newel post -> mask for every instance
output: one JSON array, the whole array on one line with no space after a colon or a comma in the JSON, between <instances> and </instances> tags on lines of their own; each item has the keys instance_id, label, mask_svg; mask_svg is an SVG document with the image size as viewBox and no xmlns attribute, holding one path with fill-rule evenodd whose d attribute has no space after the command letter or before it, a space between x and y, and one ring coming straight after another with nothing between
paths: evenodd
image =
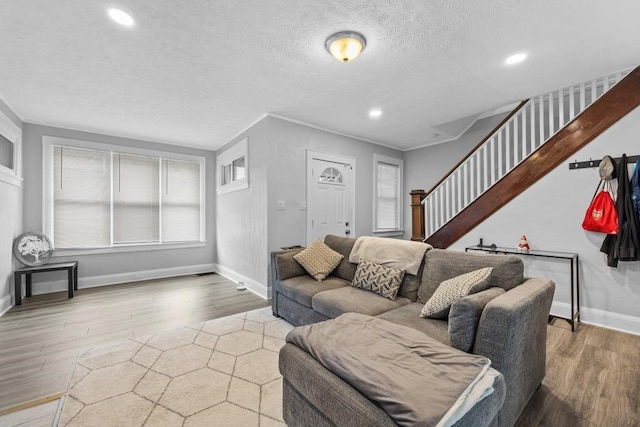
<instances>
[{"instance_id":1,"label":"newel post","mask_svg":"<svg viewBox=\"0 0 640 427\"><path fill-rule=\"evenodd\" d=\"M412 234L411 241L423 241L425 238L425 219L424 206L421 201L426 197L427 193L422 189L415 189L410 192L411 197L412 219Z\"/></svg>"}]
</instances>

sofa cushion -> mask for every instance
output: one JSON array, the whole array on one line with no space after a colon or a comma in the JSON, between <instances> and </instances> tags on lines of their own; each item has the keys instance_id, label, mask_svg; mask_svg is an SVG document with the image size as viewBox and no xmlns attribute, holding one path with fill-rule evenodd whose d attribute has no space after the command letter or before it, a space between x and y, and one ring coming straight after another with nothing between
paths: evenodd
<instances>
[{"instance_id":1,"label":"sofa cushion","mask_svg":"<svg viewBox=\"0 0 640 427\"><path fill-rule=\"evenodd\" d=\"M374 316L412 302L408 299L403 297L398 297L394 300L390 300L368 291L349 286L322 292L315 294L312 299L312 309L327 317L334 318L346 312L353 312L370 315Z\"/></svg>"},{"instance_id":2,"label":"sofa cushion","mask_svg":"<svg viewBox=\"0 0 640 427\"><path fill-rule=\"evenodd\" d=\"M398 292L398 295L411 299L411 301L415 302L417 298L418 290L421 284L422 280L422 276L425 263L423 258L423 261L421 265L417 275L413 275L405 273L405 275Z\"/></svg>"},{"instance_id":3,"label":"sofa cushion","mask_svg":"<svg viewBox=\"0 0 640 427\"><path fill-rule=\"evenodd\" d=\"M345 256L333 250L319 239L316 239L313 243L293 257L312 277L319 281L324 280L338 265Z\"/></svg>"},{"instance_id":4,"label":"sofa cushion","mask_svg":"<svg viewBox=\"0 0 640 427\"><path fill-rule=\"evenodd\" d=\"M431 297L425 304L420 314L420 317L437 318L443 318L448 316L451 305L457 300L464 296L484 290L488 287L488 280L493 269L492 267L486 267L471 272L460 275L442 282Z\"/></svg>"},{"instance_id":5,"label":"sofa cushion","mask_svg":"<svg viewBox=\"0 0 640 427\"><path fill-rule=\"evenodd\" d=\"M422 278L422 283L418 291L418 301L424 303L431 297L441 282L459 275L473 271L483 267L493 267L493 271L489 280L489 287L500 287L508 291L524 282L524 266L522 260L514 255L478 254L439 249L433 249L426 252L424 271Z\"/></svg>"},{"instance_id":6,"label":"sofa cushion","mask_svg":"<svg viewBox=\"0 0 640 427\"><path fill-rule=\"evenodd\" d=\"M406 271L395 268L388 267L366 260L361 260L357 267L355 275L351 285L355 287L375 293L391 300L395 300L399 288Z\"/></svg>"},{"instance_id":7,"label":"sofa cushion","mask_svg":"<svg viewBox=\"0 0 640 427\"><path fill-rule=\"evenodd\" d=\"M323 291L344 287L351 287L349 282L339 278L331 276L323 281L319 282L314 279L311 276L305 275L284 280L279 283L278 292L283 294L290 299L304 306L311 308L313 295Z\"/></svg>"},{"instance_id":8,"label":"sofa cushion","mask_svg":"<svg viewBox=\"0 0 640 427\"><path fill-rule=\"evenodd\" d=\"M344 255L343 259L335 270L330 274L349 281L353 280L357 268L357 264L349 262L349 256L357 239L332 235L327 235L324 240L324 243L335 251ZM405 274L397 295L408 298L412 301L416 301L418 294L418 289L421 285L424 266L424 258L417 275Z\"/></svg>"},{"instance_id":9,"label":"sofa cushion","mask_svg":"<svg viewBox=\"0 0 640 427\"><path fill-rule=\"evenodd\" d=\"M327 235L324 240L325 244L335 251L343 255L344 257L338 266L331 274L345 280L352 281L354 277L357 266L357 264L349 262L349 256L356 240L357 239L332 235Z\"/></svg>"},{"instance_id":10,"label":"sofa cushion","mask_svg":"<svg viewBox=\"0 0 640 427\"><path fill-rule=\"evenodd\" d=\"M505 292L503 288L494 287L477 293L463 297L454 302L449 313L448 320L448 335L452 346L468 353L473 347L480 318L486 304L493 299Z\"/></svg>"},{"instance_id":11,"label":"sofa cushion","mask_svg":"<svg viewBox=\"0 0 640 427\"><path fill-rule=\"evenodd\" d=\"M275 264L275 270L277 279L281 280L285 280L289 278L308 274L306 271L293 257L303 249L301 249L282 251L273 253L273 261Z\"/></svg>"},{"instance_id":12,"label":"sofa cushion","mask_svg":"<svg viewBox=\"0 0 640 427\"><path fill-rule=\"evenodd\" d=\"M424 304L413 302L381 314L377 317L418 330L445 344L450 345L447 320L430 319L418 317Z\"/></svg>"}]
</instances>

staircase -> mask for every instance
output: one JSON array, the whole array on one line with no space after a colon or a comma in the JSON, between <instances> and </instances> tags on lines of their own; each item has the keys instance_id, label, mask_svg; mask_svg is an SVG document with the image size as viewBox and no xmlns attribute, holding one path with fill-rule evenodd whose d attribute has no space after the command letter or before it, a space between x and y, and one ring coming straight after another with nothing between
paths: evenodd
<instances>
[{"instance_id":1,"label":"staircase","mask_svg":"<svg viewBox=\"0 0 640 427\"><path fill-rule=\"evenodd\" d=\"M412 191L413 223L413 240L425 240L435 247L446 248L468 232L552 170L640 104L640 67L621 72L538 96L522 102L498 127L481 142L428 192L417 190Z\"/></svg>"}]
</instances>

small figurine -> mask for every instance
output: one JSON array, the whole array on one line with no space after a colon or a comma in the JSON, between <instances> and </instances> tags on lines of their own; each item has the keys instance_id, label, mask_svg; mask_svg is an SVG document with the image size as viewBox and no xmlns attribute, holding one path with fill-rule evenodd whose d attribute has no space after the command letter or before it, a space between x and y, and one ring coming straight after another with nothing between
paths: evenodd
<instances>
[{"instance_id":1,"label":"small figurine","mask_svg":"<svg viewBox=\"0 0 640 427\"><path fill-rule=\"evenodd\" d=\"M529 252L530 248L530 247L527 241L526 235L522 235L522 236L518 245L517 250L520 252Z\"/></svg>"}]
</instances>

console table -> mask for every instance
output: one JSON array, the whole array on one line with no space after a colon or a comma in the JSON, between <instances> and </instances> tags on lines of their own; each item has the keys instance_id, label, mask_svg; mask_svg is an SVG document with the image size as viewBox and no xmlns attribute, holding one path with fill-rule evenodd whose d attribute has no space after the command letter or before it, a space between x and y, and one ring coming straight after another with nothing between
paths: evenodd
<instances>
[{"instance_id":1,"label":"console table","mask_svg":"<svg viewBox=\"0 0 640 427\"><path fill-rule=\"evenodd\" d=\"M56 263L46 264L33 267L24 267L15 271L14 273L15 291L15 305L22 305L22 276L26 274L26 297L30 297L32 294L32 274L37 273L55 271L66 270L68 279L68 297L73 299L74 290L77 290L77 278L78 264L77 260L72 262Z\"/></svg>"},{"instance_id":2,"label":"console table","mask_svg":"<svg viewBox=\"0 0 640 427\"><path fill-rule=\"evenodd\" d=\"M515 248L500 247L492 246L477 246L470 246L465 248L465 252L472 251L481 251L491 253L509 254L538 257L561 259L568 260L570 265L571 289L571 317L554 316L566 320L571 326L571 330L574 331L576 325L580 320L579 275L579 253L562 252L539 250L519 251Z\"/></svg>"}]
</instances>

